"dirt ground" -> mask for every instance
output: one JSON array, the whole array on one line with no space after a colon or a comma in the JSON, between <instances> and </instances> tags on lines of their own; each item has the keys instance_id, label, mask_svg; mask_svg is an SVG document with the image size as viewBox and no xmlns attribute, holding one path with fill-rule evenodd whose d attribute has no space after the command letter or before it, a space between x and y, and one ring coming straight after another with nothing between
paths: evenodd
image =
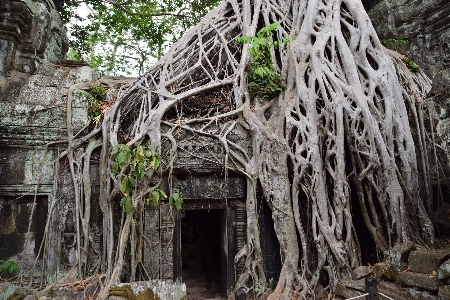
<instances>
[{"instance_id":1,"label":"dirt ground","mask_svg":"<svg viewBox=\"0 0 450 300\"><path fill-rule=\"evenodd\" d=\"M204 276L200 271L196 271L183 278L183 281L186 285L187 296L187 300L207 300L211 299L220 300L225 300L227 299L223 293L223 291L219 283L215 282L209 283Z\"/></svg>"}]
</instances>

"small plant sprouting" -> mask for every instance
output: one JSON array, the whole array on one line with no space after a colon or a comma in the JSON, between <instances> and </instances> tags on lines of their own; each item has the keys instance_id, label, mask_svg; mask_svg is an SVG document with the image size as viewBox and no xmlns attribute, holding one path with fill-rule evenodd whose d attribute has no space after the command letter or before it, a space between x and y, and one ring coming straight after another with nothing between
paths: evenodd
<instances>
[{"instance_id":1,"label":"small plant sprouting","mask_svg":"<svg viewBox=\"0 0 450 300\"><path fill-rule=\"evenodd\" d=\"M416 65L412 59L408 57L407 56L404 60L405 63L408 68L413 72L419 72L421 71L420 67Z\"/></svg>"},{"instance_id":2,"label":"small plant sprouting","mask_svg":"<svg viewBox=\"0 0 450 300\"><path fill-rule=\"evenodd\" d=\"M8 261L0 260L0 278L4 273L11 274L18 269L18 264L12 261Z\"/></svg>"},{"instance_id":3,"label":"small plant sprouting","mask_svg":"<svg viewBox=\"0 0 450 300\"><path fill-rule=\"evenodd\" d=\"M91 87L90 92L80 91L78 92L78 96L82 97L88 100L88 116L92 119L94 119L101 115L102 111L101 104L104 99L107 90L102 86L100 85L95 85Z\"/></svg>"},{"instance_id":4,"label":"small plant sprouting","mask_svg":"<svg viewBox=\"0 0 450 300\"><path fill-rule=\"evenodd\" d=\"M248 53L251 55L250 67L251 65L251 71L249 75L249 82L248 87L250 92L262 102L273 98L277 96L286 89L286 84L281 75L281 74L275 71L272 61L272 56L270 51L272 47L277 48L281 45L286 45L292 40L288 38L272 42L271 38L274 31L278 29L279 25L277 22L264 27L258 32L256 36L247 36L237 37L236 40L239 43L252 43Z\"/></svg>"}]
</instances>

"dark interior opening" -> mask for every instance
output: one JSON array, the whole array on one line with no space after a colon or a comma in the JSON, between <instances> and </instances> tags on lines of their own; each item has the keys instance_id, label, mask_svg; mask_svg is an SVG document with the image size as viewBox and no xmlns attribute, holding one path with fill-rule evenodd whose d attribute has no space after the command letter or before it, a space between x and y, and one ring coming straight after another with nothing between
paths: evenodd
<instances>
[{"instance_id":1,"label":"dark interior opening","mask_svg":"<svg viewBox=\"0 0 450 300\"><path fill-rule=\"evenodd\" d=\"M370 263L372 265L379 262L377 255L376 245L365 223L360 205L358 198L358 195L356 191L356 187L352 180L350 182L351 196L351 200L352 220L358 241L360 245L361 253L361 261L362 265L366 265Z\"/></svg>"},{"instance_id":2,"label":"dark interior opening","mask_svg":"<svg viewBox=\"0 0 450 300\"><path fill-rule=\"evenodd\" d=\"M433 207L435 215L435 219L436 233L437 237L446 239L450 239L450 224L449 220L450 216L450 194L448 189L446 185L433 185Z\"/></svg>"},{"instance_id":3,"label":"dark interior opening","mask_svg":"<svg viewBox=\"0 0 450 300\"><path fill-rule=\"evenodd\" d=\"M198 293L212 297L223 296L223 278L222 262L225 258L221 250L225 234L224 219L224 210L218 209L210 210L185 210L181 217L181 246L182 268L182 278L187 287L188 299L194 299Z\"/></svg>"},{"instance_id":4,"label":"dark interior opening","mask_svg":"<svg viewBox=\"0 0 450 300\"><path fill-rule=\"evenodd\" d=\"M362 1L364 7L367 12L373 8L378 2L379 2L381 1L373 0L362 0Z\"/></svg>"},{"instance_id":5,"label":"dark interior opening","mask_svg":"<svg viewBox=\"0 0 450 300\"><path fill-rule=\"evenodd\" d=\"M7 260L14 256L19 255L24 251L25 239L30 224L30 230L33 234L32 241L34 245L34 255L38 256L40 246L42 242L44 233L47 216L47 209L48 196L37 195L34 210L33 209L34 196L27 195L23 196L0 196L0 241L0 259ZM33 214L30 222L30 216L32 210ZM42 254L39 258L42 258Z\"/></svg>"},{"instance_id":6,"label":"dark interior opening","mask_svg":"<svg viewBox=\"0 0 450 300\"><path fill-rule=\"evenodd\" d=\"M261 250L263 255L265 275L270 288L274 289L276 284L278 281L282 266L281 263L280 246L274 227L271 210L266 201L262 196L258 195L258 220L260 231L260 236Z\"/></svg>"}]
</instances>

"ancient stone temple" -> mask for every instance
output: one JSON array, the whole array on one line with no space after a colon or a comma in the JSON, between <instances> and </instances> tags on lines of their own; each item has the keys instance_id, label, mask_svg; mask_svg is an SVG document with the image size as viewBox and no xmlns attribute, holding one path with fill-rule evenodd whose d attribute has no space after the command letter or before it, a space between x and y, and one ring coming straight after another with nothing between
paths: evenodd
<instances>
[{"instance_id":1,"label":"ancient stone temple","mask_svg":"<svg viewBox=\"0 0 450 300\"><path fill-rule=\"evenodd\" d=\"M65 60L68 44L65 31L57 10L61 7L63 1L49 0L0 0L0 116L0 259L17 261L24 283L54 283L69 274L73 277L105 273L105 265L113 263L118 250L102 247L110 240L115 241L120 234L115 225L124 223L126 215L120 203L120 194L116 189L116 197L106 204L100 201L102 173L106 167L101 167L101 144L86 132L95 129L96 123L89 114L89 101L85 95L95 85L108 87L103 103L110 108L133 79L105 78L90 68L87 63ZM182 209L177 210L164 199L160 205L145 204L132 226L143 226L143 236L138 238L143 250L136 274L132 275L131 250L127 248L121 281L173 280L178 284L196 276L219 286L223 295L230 295L244 269L244 262L236 263L236 255L247 242L247 200L253 196L247 187L247 180L239 161L228 158L224 146L215 138L174 126L171 136L161 134L161 182L149 182L166 193L177 190L183 197ZM385 38L405 38L411 41L408 51L429 61L418 62L431 76L450 66L449 25L449 6L444 0L436 1L434 5L413 5L416 1L363 0L363 6L372 14L380 34ZM269 288L273 289L279 278L281 269L280 245L275 232L272 211L263 195L261 187L255 184L257 218L264 273ZM362 219L355 185L351 185L351 204L354 208L354 230L364 248L361 255L376 261L379 254ZM251 154L253 149L249 129L237 122L227 136L228 142ZM210 129L219 132L225 130L229 123L216 122ZM110 224L104 217L106 210L110 210L117 224ZM68 148L74 149L74 164L69 163ZM70 145L69 136L79 137L78 144ZM80 207L74 199L78 196L83 198L84 206ZM167 132L170 126L162 121L161 132ZM171 137L176 140L176 157L173 153ZM435 176L432 183L434 189L441 183ZM442 103L447 103L449 93L436 92L446 96ZM415 9L405 10L402 3L406 3ZM368 277L373 271L362 268ZM169 119L173 112L169 110L165 118ZM86 248L80 250L79 245L83 242ZM404 20L420 20L408 23ZM110 176L106 180L118 180ZM380 267L376 275L384 270ZM188 108L195 112L196 107Z\"/></svg>"},{"instance_id":2,"label":"ancient stone temple","mask_svg":"<svg viewBox=\"0 0 450 300\"><path fill-rule=\"evenodd\" d=\"M107 93L107 101L116 97L118 87L128 80L112 80L103 78L83 63L63 60L68 47L64 30L54 3L50 0L29 1L23 0L8 0L0 3L0 216L0 259L17 261L25 278L44 276L44 282L53 282L63 277L77 262L77 208L74 202L74 188L67 159L57 159L66 148L68 124L72 125L75 133L89 125L88 102L79 93L88 89L91 83L115 85ZM214 140L181 131L176 134L180 151L174 165L172 183L182 194L184 201L182 210L178 211L165 204L157 207L150 205L146 206L145 219L144 271L140 279L173 279L179 282L195 270L221 285L224 295L231 292L243 266L234 267L234 255L244 246L246 235L246 179L230 170L226 175L222 164L224 151ZM87 265L91 274L102 272L101 262L107 260L107 254L100 252L103 235L102 211L98 202L99 182L98 160L94 159L91 167L91 224L89 228L91 239ZM261 230L261 239L267 278L275 283L281 267L277 241L269 208L259 194L259 219ZM245 148L251 148L245 129L237 128L230 134L234 142ZM165 140L162 151L163 165L169 157L163 157L170 149L169 142ZM162 189L168 191L167 175L161 184ZM99 148L91 153L94 158L99 156Z\"/></svg>"}]
</instances>

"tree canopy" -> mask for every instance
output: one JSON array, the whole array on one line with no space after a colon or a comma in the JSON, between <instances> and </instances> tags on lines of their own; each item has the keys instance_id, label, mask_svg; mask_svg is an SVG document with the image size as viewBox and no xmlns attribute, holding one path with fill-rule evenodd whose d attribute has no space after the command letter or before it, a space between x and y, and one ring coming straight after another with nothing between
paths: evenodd
<instances>
[{"instance_id":1,"label":"tree canopy","mask_svg":"<svg viewBox=\"0 0 450 300\"><path fill-rule=\"evenodd\" d=\"M69 59L87 60L94 69L109 75L119 75L142 74L149 69L151 64L161 57L174 42L188 29L199 22L204 15L220 1L216 0L194 0L184 1L180 0L160 1L137 0L133 1L125 0L67 0L61 11L61 15L64 22L69 25L69 36L70 44ZM80 9L89 11L87 17L80 16Z\"/></svg>"}]
</instances>

